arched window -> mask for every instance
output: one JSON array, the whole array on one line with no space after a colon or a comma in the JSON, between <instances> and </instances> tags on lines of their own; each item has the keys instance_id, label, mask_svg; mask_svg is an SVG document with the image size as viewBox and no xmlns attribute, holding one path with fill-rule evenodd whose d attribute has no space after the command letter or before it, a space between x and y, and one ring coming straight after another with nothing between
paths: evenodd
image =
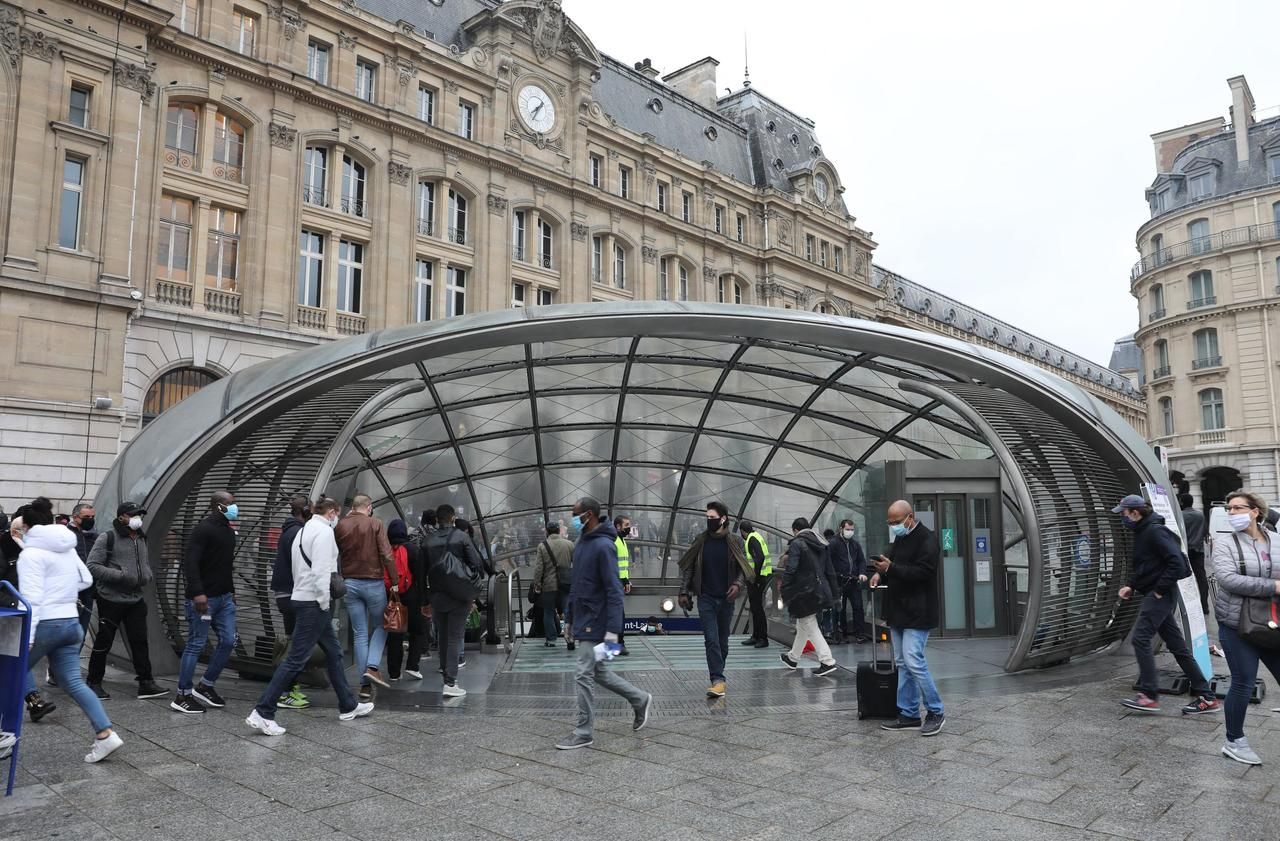
<instances>
[{"instance_id":1,"label":"arched window","mask_svg":"<svg viewBox=\"0 0 1280 841\"><path fill-rule=\"evenodd\" d=\"M340 209L343 213L362 218L367 215L366 189L367 185L366 168L362 163L348 155L343 155L343 162Z\"/></svg>"},{"instance_id":2,"label":"arched window","mask_svg":"<svg viewBox=\"0 0 1280 841\"><path fill-rule=\"evenodd\" d=\"M245 154L245 132L241 124L225 113L220 111L215 114L213 159L214 163L214 176L235 183L244 183L243 171Z\"/></svg>"},{"instance_id":3,"label":"arched window","mask_svg":"<svg viewBox=\"0 0 1280 841\"><path fill-rule=\"evenodd\" d=\"M1193 332L1193 342L1195 353L1192 367L1198 369L1202 368L1215 367L1221 364L1221 358L1219 350L1217 329L1213 328L1205 328Z\"/></svg>"},{"instance_id":4,"label":"arched window","mask_svg":"<svg viewBox=\"0 0 1280 841\"><path fill-rule=\"evenodd\" d=\"M1222 388L1209 388L1201 391L1198 396L1201 414L1201 429L1206 430L1217 430L1226 428L1224 403Z\"/></svg>"},{"instance_id":5,"label":"arched window","mask_svg":"<svg viewBox=\"0 0 1280 841\"><path fill-rule=\"evenodd\" d=\"M451 188L448 194L449 209L448 228L448 240L452 242L465 245L468 241L467 234L467 224L468 202L466 196Z\"/></svg>"},{"instance_id":6,"label":"arched window","mask_svg":"<svg viewBox=\"0 0 1280 841\"><path fill-rule=\"evenodd\" d=\"M1164 293L1163 285L1158 283L1151 286L1149 294L1149 321L1153 321L1163 317L1166 312Z\"/></svg>"},{"instance_id":7,"label":"arched window","mask_svg":"<svg viewBox=\"0 0 1280 841\"><path fill-rule=\"evenodd\" d=\"M191 170L197 169L197 156L199 113L199 108L195 103L170 103L167 109L166 119L165 152L165 164Z\"/></svg>"},{"instance_id":8,"label":"arched window","mask_svg":"<svg viewBox=\"0 0 1280 841\"><path fill-rule=\"evenodd\" d=\"M1161 421L1162 435L1169 436L1174 434L1174 426L1173 403L1172 398L1168 397L1163 397L1158 402Z\"/></svg>"},{"instance_id":9,"label":"arched window","mask_svg":"<svg viewBox=\"0 0 1280 841\"><path fill-rule=\"evenodd\" d=\"M658 292L660 300L672 300L685 301L689 300L689 274L687 266L675 257L663 257L659 262L659 285Z\"/></svg>"},{"instance_id":10,"label":"arched window","mask_svg":"<svg viewBox=\"0 0 1280 841\"><path fill-rule=\"evenodd\" d=\"M1190 253L1195 254L1204 253L1210 250L1210 228L1208 219L1197 219L1189 223L1187 227Z\"/></svg>"},{"instance_id":11,"label":"arched window","mask_svg":"<svg viewBox=\"0 0 1280 841\"><path fill-rule=\"evenodd\" d=\"M743 293L742 284L735 280L733 284L733 302L736 304L743 304Z\"/></svg>"},{"instance_id":12,"label":"arched window","mask_svg":"<svg viewBox=\"0 0 1280 841\"><path fill-rule=\"evenodd\" d=\"M615 241L613 248L613 253L612 257L613 265L613 283L616 289L627 289L627 251L621 243Z\"/></svg>"},{"instance_id":13,"label":"arched window","mask_svg":"<svg viewBox=\"0 0 1280 841\"><path fill-rule=\"evenodd\" d=\"M1150 259L1153 265L1159 266L1164 262L1163 247L1163 236L1160 234L1155 234L1151 237L1150 244Z\"/></svg>"},{"instance_id":14,"label":"arched window","mask_svg":"<svg viewBox=\"0 0 1280 841\"><path fill-rule=\"evenodd\" d=\"M168 371L159 377L149 388L144 399L142 414L142 425L146 426L162 413L205 386L217 380L217 376L205 370L192 367L183 367Z\"/></svg>"},{"instance_id":15,"label":"arched window","mask_svg":"<svg viewBox=\"0 0 1280 841\"><path fill-rule=\"evenodd\" d=\"M306 203L322 207L328 207L327 194L327 183L329 159L329 149L321 146L306 146L304 154L303 191L302 199Z\"/></svg>"},{"instance_id":16,"label":"arched window","mask_svg":"<svg viewBox=\"0 0 1280 841\"><path fill-rule=\"evenodd\" d=\"M1208 270L1201 270L1190 274L1188 281L1188 309L1192 309L1216 305L1216 300L1212 272Z\"/></svg>"}]
</instances>

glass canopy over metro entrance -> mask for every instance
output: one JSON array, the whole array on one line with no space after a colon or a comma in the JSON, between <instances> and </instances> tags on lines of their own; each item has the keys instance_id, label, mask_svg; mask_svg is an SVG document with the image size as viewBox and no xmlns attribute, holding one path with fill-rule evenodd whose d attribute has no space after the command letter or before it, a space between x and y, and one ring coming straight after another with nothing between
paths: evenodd
<instances>
[{"instance_id":1,"label":"glass canopy over metro entrance","mask_svg":"<svg viewBox=\"0 0 1280 841\"><path fill-rule=\"evenodd\" d=\"M1012 358L943 337L833 316L737 306L647 303L628 306L578 305L489 313L351 338L261 364L206 387L150 424L115 463L96 503L107 510L126 497L146 499L153 541L167 533L158 581L165 632L176 647L182 642L180 546L218 488L236 492L241 512L237 566L242 659L269 659L278 626L267 585L275 535L293 493L373 496L377 515L416 524L420 513L447 501L477 525L477 538L500 568L528 565L550 521L567 522L572 503L586 495L633 521L631 578L674 593L677 559L703 525L706 502L718 499L766 533L776 559L782 554L793 518L804 516L823 528L851 518L869 552L888 546L884 510L894 498L910 498L944 544L940 583L946 635L1007 634L1014 638L1007 669L1055 662L1123 638L1132 616L1108 624L1116 592L1127 576L1129 541L1107 509L1160 469L1143 440L1117 415L1082 389Z\"/></svg>"}]
</instances>

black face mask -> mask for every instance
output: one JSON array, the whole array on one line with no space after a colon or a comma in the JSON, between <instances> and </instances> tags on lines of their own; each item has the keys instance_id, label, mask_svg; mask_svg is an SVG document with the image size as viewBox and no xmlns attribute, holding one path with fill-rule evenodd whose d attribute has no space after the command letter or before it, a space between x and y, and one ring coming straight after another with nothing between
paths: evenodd
<instances>
[{"instance_id":1,"label":"black face mask","mask_svg":"<svg viewBox=\"0 0 1280 841\"><path fill-rule=\"evenodd\" d=\"M724 518L707 518L707 530L709 534L713 534L719 531L722 527L724 523Z\"/></svg>"},{"instance_id":2,"label":"black face mask","mask_svg":"<svg viewBox=\"0 0 1280 841\"><path fill-rule=\"evenodd\" d=\"M625 538L629 536L631 532L631 528L629 526L618 529L618 537Z\"/></svg>"},{"instance_id":3,"label":"black face mask","mask_svg":"<svg viewBox=\"0 0 1280 841\"><path fill-rule=\"evenodd\" d=\"M95 518L91 516L86 517L82 517L80 521L79 529L83 531L89 531L93 530L95 523Z\"/></svg>"}]
</instances>

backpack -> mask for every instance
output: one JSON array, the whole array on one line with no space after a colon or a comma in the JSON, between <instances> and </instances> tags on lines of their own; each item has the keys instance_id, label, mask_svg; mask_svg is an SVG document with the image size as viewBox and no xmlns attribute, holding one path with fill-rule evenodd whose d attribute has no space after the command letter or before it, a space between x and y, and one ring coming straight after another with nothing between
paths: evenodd
<instances>
[{"instance_id":1,"label":"backpack","mask_svg":"<svg viewBox=\"0 0 1280 841\"><path fill-rule=\"evenodd\" d=\"M393 545L393 556L398 577L398 588L400 593L406 593L413 585L413 579L409 561L409 544ZM389 575L384 569L384 586L390 588L391 584Z\"/></svg>"}]
</instances>

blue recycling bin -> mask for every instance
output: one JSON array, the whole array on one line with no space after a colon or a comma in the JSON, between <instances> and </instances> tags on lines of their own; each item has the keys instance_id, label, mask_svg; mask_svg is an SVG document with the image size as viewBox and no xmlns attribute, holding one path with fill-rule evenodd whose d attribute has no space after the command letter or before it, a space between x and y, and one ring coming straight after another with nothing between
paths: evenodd
<instances>
[{"instance_id":1,"label":"blue recycling bin","mask_svg":"<svg viewBox=\"0 0 1280 841\"><path fill-rule=\"evenodd\" d=\"M16 739L9 760L9 769L7 778L6 797L12 794L17 768L24 709L23 689L28 667L29 644L31 632L31 606L7 581L0 581L0 589L9 591L17 600L20 607L0 607L0 730L12 733Z\"/></svg>"}]
</instances>

